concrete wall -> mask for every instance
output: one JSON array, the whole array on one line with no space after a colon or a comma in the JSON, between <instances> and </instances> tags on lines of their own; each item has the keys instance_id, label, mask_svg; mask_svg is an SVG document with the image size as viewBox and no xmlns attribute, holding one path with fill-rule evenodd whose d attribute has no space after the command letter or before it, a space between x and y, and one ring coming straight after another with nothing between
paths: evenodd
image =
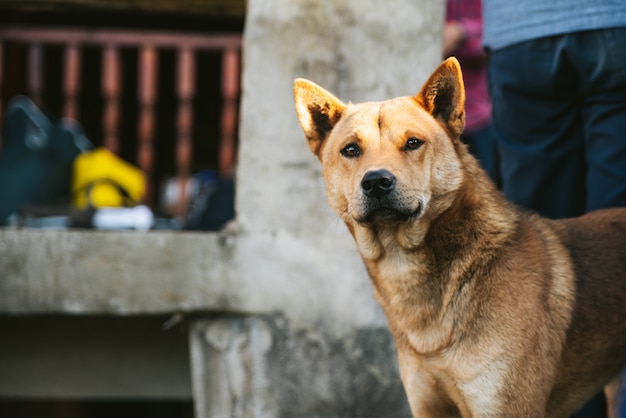
<instances>
[{"instance_id":1,"label":"concrete wall","mask_svg":"<svg viewBox=\"0 0 626 418\"><path fill-rule=\"evenodd\" d=\"M247 231L287 231L299 237L320 235L338 227L326 207L318 161L310 154L296 118L293 102L293 80L297 77L309 78L328 89L345 101L383 100L397 96L415 94L430 73L441 60L441 34L443 19L443 1L413 0L360 0L338 1L302 0L249 0L245 32L244 65L240 136L241 140L237 207L240 222Z\"/></svg>"},{"instance_id":2,"label":"concrete wall","mask_svg":"<svg viewBox=\"0 0 626 418\"><path fill-rule=\"evenodd\" d=\"M425 0L357 0L335 1L305 0L249 0L246 22L240 132L241 143L237 179L237 220L220 234L0 230L0 313L0 322L27 315L130 316L160 314L180 316L188 329L192 385L197 417L401 417L409 415L395 360L395 351L383 314L373 298L371 286L348 232L327 207L319 164L309 152L294 113L292 85L294 77L311 78L347 101L375 100L416 93L427 76L439 62L444 3ZM80 389L84 396L96 396L104 389L79 378L61 383L65 393ZM19 375L21 367L8 367L0 355L0 369ZM40 373L51 371L39 357ZM111 344L102 344L103 352L115 353ZM22 395L33 395L25 383ZM116 383L111 380L108 387L112 394ZM109 367L118 365L112 356ZM87 353L75 349L76 356Z\"/></svg>"}]
</instances>

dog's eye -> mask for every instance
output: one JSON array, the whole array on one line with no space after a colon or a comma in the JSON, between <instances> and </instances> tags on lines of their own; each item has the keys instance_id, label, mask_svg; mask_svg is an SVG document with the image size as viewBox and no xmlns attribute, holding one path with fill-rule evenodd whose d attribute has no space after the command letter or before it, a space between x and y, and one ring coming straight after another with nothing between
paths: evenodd
<instances>
[{"instance_id":1,"label":"dog's eye","mask_svg":"<svg viewBox=\"0 0 626 418\"><path fill-rule=\"evenodd\" d=\"M404 148L405 151L409 151L416 150L422 146L424 142L421 140L415 137L410 137L407 141Z\"/></svg>"},{"instance_id":2,"label":"dog's eye","mask_svg":"<svg viewBox=\"0 0 626 418\"><path fill-rule=\"evenodd\" d=\"M347 145L340 151L342 155L348 158L354 158L359 156L361 151L360 147L356 144L355 143L351 143Z\"/></svg>"}]
</instances>

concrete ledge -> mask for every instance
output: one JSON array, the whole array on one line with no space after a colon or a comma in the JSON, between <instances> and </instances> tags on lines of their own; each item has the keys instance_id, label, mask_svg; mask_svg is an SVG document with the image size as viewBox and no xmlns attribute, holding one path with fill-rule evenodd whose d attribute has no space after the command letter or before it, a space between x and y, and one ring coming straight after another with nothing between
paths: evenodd
<instances>
[{"instance_id":1,"label":"concrete ledge","mask_svg":"<svg viewBox=\"0 0 626 418\"><path fill-rule=\"evenodd\" d=\"M124 232L28 230L0 229L0 314L95 314L123 315L202 311L206 312L257 313L284 312L297 324L325 323L340 333L354 326L384 325L385 321L373 297L371 286L350 238L342 228L331 227L326 233L313 237L297 237L285 232L247 234L232 228L220 233Z\"/></svg>"},{"instance_id":2,"label":"concrete ledge","mask_svg":"<svg viewBox=\"0 0 626 418\"><path fill-rule=\"evenodd\" d=\"M228 277L225 268L233 254L227 236L218 234L109 232L85 231L22 230L0 229L0 312L15 314L55 313L122 314L181 311L200 309L221 309L227 307L229 298ZM213 284L217 279L224 285L217 292Z\"/></svg>"}]
</instances>

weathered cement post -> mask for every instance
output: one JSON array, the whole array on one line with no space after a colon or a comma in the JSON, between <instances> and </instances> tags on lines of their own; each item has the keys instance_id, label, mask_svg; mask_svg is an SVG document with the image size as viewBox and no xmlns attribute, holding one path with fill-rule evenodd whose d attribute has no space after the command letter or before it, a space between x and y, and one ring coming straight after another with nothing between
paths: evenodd
<instances>
[{"instance_id":1,"label":"weathered cement post","mask_svg":"<svg viewBox=\"0 0 626 418\"><path fill-rule=\"evenodd\" d=\"M271 383L268 379L269 374L267 356L273 341L271 330L262 317L230 317L211 320L199 320L194 323L190 335L190 351L195 364L202 366L192 369L196 417L277 417L278 410L273 403Z\"/></svg>"},{"instance_id":2,"label":"weathered cement post","mask_svg":"<svg viewBox=\"0 0 626 418\"><path fill-rule=\"evenodd\" d=\"M372 0L321 1L313 0L249 0L246 24L237 201L238 231L234 254L238 274L273 288L270 304L282 314L251 318L241 317L197 322L190 333L197 418L222 417L399 417L410 416L396 367L394 346L381 313L373 299L370 285L347 232L326 206L319 164L309 152L297 122L293 105L292 85L294 77L308 77L337 94L341 99L354 101L375 100L416 93L426 77L439 62L444 3L425 0L395 0L387 2ZM248 300L248 305L267 304Z\"/></svg>"}]
</instances>

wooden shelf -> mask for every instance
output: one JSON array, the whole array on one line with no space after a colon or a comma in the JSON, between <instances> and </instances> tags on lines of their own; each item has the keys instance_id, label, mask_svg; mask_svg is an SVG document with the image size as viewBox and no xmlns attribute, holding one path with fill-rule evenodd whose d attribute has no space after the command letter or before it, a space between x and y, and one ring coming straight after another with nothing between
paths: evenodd
<instances>
[{"instance_id":1,"label":"wooden shelf","mask_svg":"<svg viewBox=\"0 0 626 418\"><path fill-rule=\"evenodd\" d=\"M98 11L104 10L121 12L125 11L132 12L173 13L229 17L243 17L245 13L246 0L22 0L18 1L12 0L0 0L0 10L5 10L28 12L60 12L83 11L87 10Z\"/></svg>"}]
</instances>

